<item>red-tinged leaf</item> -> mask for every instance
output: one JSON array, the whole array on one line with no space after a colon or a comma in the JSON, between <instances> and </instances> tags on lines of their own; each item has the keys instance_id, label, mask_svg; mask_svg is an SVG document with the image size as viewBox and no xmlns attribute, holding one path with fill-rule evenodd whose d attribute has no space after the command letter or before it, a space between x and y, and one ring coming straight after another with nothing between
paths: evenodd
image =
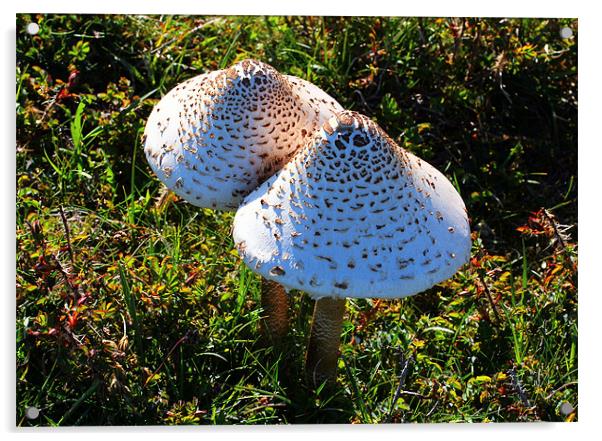
<instances>
[{"instance_id":1,"label":"red-tinged leaf","mask_svg":"<svg viewBox=\"0 0 602 441\"><path fill-rule=\"evenodd\" d=\"M77 70L75 70L71 72L68 78L68 83L67 87L69 88L73 87L76 83L80 72Z\"/></svg>"},{"instance_id":2,"label":"red-tinged leaf","mask_svg":"<svg viewBox=\"0 0 602 441\"><path fill-rule=\"evenodd\" d=\"M63 100L68 99L73 97L73 94L69 93L68 89L69 88L65 87L61 89L56 98L56 101L59 102Z\"/></svg>"},{"instance_id":3,"label":"red-tinged leaf","mask_svg":"<svg viewBox=\"0 0 602 441\"><path fill-rule=\"evenodd\" d=\"M56 266L47 263L43 256L40 256L37 263L34 266L34 270L39 273L43 275L47 275L52 270L56 269Z\"/></svg>"},{"instance_id":4,"label":"red-tinged leaf","mask_svg":"<svg viewBox=\"0 0 602 441\"><path fill-rule=\"evenodd\" d=\"M192 272L186 280L185 283L187 285L191 284L196 278L198 276L198 272L194 271L195 272Z\"/></svg>"},{"instance_id":5,"label":"red-tinged leaf","mask_svg":"<svg viewBox=\"0 0 602 441\"><path fill-rule=\"evenodd\" d=\"M67 318L67 323L72 330L77 326L78 320L78 311L74 311L73 313L68 315Z\"/></svg>"}]
</instances>

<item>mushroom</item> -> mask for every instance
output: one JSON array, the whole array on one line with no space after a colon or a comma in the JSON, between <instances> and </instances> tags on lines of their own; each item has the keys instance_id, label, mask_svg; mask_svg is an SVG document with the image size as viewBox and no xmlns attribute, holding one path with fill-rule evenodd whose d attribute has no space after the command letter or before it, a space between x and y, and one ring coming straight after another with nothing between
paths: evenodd
<instances>
[{"instance_id":1,"label":"mushroom","mask_svg":"<svg viewBox=\"0 0 602 441\"><path fill-rule=\"evenodd\" d=\"M316 300L306 360L306 370L316 385L336 376L337 356L346 298L400 298L416 294L452 276L469 258L471 245L469 224L465 207L461 197L447 178L428 163L401 148L373 121L355 112L344 111L327 121L308 143L278 172L246 197L236 213L233 226L233 237L240 255L251 269L289 289L303 290Z\"/></svg>"},{"instance_id":2,"label":"mushroom","mask_svg":"<svg viewBox=\"0 0 602 441\"><path fill-rule=\"evenodd\" d=\"M342 108L335 100L315 85L296 77L283 75L266 63L254 60L244 60L227 69L215 71L192 78L180 84L167 93L154 108L146 124L144 135L144 151L154 173L172 191L195 206L229 210L235 210L243 198L282 166L324 122ZM262 332L279 339L287 331L287 296L282 287L275 282L262 280L262 305L266 314Z\"/></svg>"},{"instance_id":3,"label":"mushroom","mask_svg":"<svg viewBox=\"0 0 602 441\"><path fill-rule=\"evenodd\" d=\"M335 100L313 84L296 77L283 75L266 63L254 60L244 60L227 69L215 71L189 79L168 92L153 109L145 129L145 152L151 168L170 190L196 206L230 210L235 210L246 195L285 164L290 158L323 123L342 108Z\"/></svg>"}]
</instances>

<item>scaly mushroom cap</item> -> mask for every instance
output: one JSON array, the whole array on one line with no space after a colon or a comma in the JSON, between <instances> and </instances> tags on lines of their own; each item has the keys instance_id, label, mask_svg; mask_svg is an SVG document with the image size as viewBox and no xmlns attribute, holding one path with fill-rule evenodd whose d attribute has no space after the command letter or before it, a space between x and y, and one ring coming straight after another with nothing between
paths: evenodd
<instances>
[{"instance_id":1,"label":"scaly mushroom cap","mask_svg":"<svg viewBox=\"0 0 602 441\"><path fill-rule=\"evenodd\" d=\"M300 151L278 172L245 198L234 219L233 236L240 255L249 267L263 276L287 287L302 290L314 297L350 297L397 298L416 294L452 276L470 256L470 230L465 207L461 197L446 177L429 164L401 148L375 123L363 115L345 111L330 119Z\"/></svg>"},{"instance_id":2,"label":"scaly mushroom cap","mask_svg":"<svg viewBox=\"0 0 602 441\"><path fill-rule=\"evenodd\" d=\"M145 129L145 153L153 171L167 187L189 202L197 206L222 209L235 209L246 195L281 167L327 119L342 109L336 101L316 86L298 78L283 75L267 64L252 60L245 60L229 68L194 77L172 89L153 109Z\"/></svg>"}]
</instances>

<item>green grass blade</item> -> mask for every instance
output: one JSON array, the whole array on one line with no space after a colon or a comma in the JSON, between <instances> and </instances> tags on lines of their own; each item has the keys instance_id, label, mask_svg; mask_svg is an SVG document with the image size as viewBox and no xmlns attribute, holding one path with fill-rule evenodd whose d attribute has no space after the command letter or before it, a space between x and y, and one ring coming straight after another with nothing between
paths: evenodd
<instances>
[{"instance_id":1,"label":"green grass blade","mask_svg":"<svg viewBox=\"0 0 602 441\"><path fill-rule=\"evenodd\" d=\"M366 405L363 398L363 394L361 394L358 386L356 378L350 367L349 367L347 359L342 355L341 355L348 380L349 379L355 398L357 404L362 418L362 423L370 423L371 419L366 409Z\"/></svg>"},{"instance_id":2,"label":"green grass blade","mask_svg":"<svg viewBox=\"0 0 602 441\"><path fill-rule=\"evenodd\" d=\"M75 411L80 407L83 402L94 394L100 384L100 380L96 379L93 383L83 394L71 407L63 416L57 423L58 426L62 425L64 421L68 420Z\"/></svg>"},{"instance_id":3,"label":"green grass blade","mask_svg":"<svg viewBox=\"0 0 602 441\"><path fill-rule=\"evenodd\" d=\"M119 262L119 273L123 296L126 304L127 310L134 328L134 337L137 353L141 358L143 354L143 348L138 317L134 298L131 291L122 262Z\"/></svg>"},{"instance_id":4,"label":"green grass blade","mask_svg":"<svg viewBox=\"0 0 602 441\"><path fill-rule=\"evenodd\" d=\"M73 150L77 155L81 146L83 127L84 123L82 117L86 104L83 99L78 105L74 116L70 124L70 131L73 144Z\"/></svg>"},{"instance_id":5,"label":"green grass blade","mask_svg":"<svg viewBox=\"0 0 602 441\"><path fill-rule=\"evenodd\" d=\"M528 283L528 264L527 259L526 248L524 239L522 239L522 254L523 258L522 265L522 286L523 292L527 289Z\"/></svg>"},{"instance_id":6,"label":"green grass blade","mask_svg":"<svg viewBox=\"0 0 602 441\"><path fill-rule=\"evenodd\" d=\"M224 69L229 63L231 53L238 40L241 35L241 31L242 25L239 25L239 26L234 37L231 41L224 55L221 59L219 65L219 69Z\"/></svg>"}]
</instances>

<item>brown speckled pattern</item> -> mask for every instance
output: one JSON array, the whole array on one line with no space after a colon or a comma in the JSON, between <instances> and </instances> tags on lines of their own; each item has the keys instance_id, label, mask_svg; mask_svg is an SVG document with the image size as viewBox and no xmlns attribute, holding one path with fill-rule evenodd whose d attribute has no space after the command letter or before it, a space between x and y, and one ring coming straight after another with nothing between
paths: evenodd
<instances>
[{"instance_id":1,"label":"brown speckled pattern","mask_svg":"<svg viewBox=\"0 0 602 441\"><path fill-rule=\"evenodd\" d=\"M236 214L233 232L238 251L248 265L257 272L290 288L300 289L315 297L401 297L418 293L453 275L458 268L468 260L470 249L470 231L465 207L461 198L447 178L429 164L401 148L367 117L353 112L344 111L326 122L308 143L275 175L270 178L246 198Z\"/></svg>"},{"instance_id":2,"label":"brown speckled pattern","mask_svg":"<svg viewBox=\"0 0 602 441\"><path fill-rule=\"evenodd\" d=\"M319 386L322 382L326 380L330 381L336 378L336 374L338 361L338 349L340 340L343 318L345 310L345 299L322 298L316 301L312 321L311 331L306 354L306 364L305 368L310 380L314 386Z\"/></svg>"},{"instance_id":3,"label":"brown speckled pattern","mask_svg":"<svg viewBox=\"0 0 602 441\"><path fill-rule=\"evenodd\" d=\"M281 168L320 126L324 121L342 109L338 103L319 88L299 78L283 75L265 63L253 60L245 60L229 68L194 77L171 90L155 107L147 123L144 136L144 150L153 171L166 186L192 204L204 207L232 210L236 208L244 197L268 177Z\"/></svg>"},{"instance_id":4,"label":"brown speckled pattern","mask_svg":"<svg viewBox=\"0 0 602 441\"><path fill-rule=\"evenodd\" d=\"M261 304L263 308L263 317L260 323L261 334L266 337L267 341L274 343L281 341L285 336L288 331L288 295L283 286L278 283L267 279L261 278Z\"/></svg>"}]
</instances>

